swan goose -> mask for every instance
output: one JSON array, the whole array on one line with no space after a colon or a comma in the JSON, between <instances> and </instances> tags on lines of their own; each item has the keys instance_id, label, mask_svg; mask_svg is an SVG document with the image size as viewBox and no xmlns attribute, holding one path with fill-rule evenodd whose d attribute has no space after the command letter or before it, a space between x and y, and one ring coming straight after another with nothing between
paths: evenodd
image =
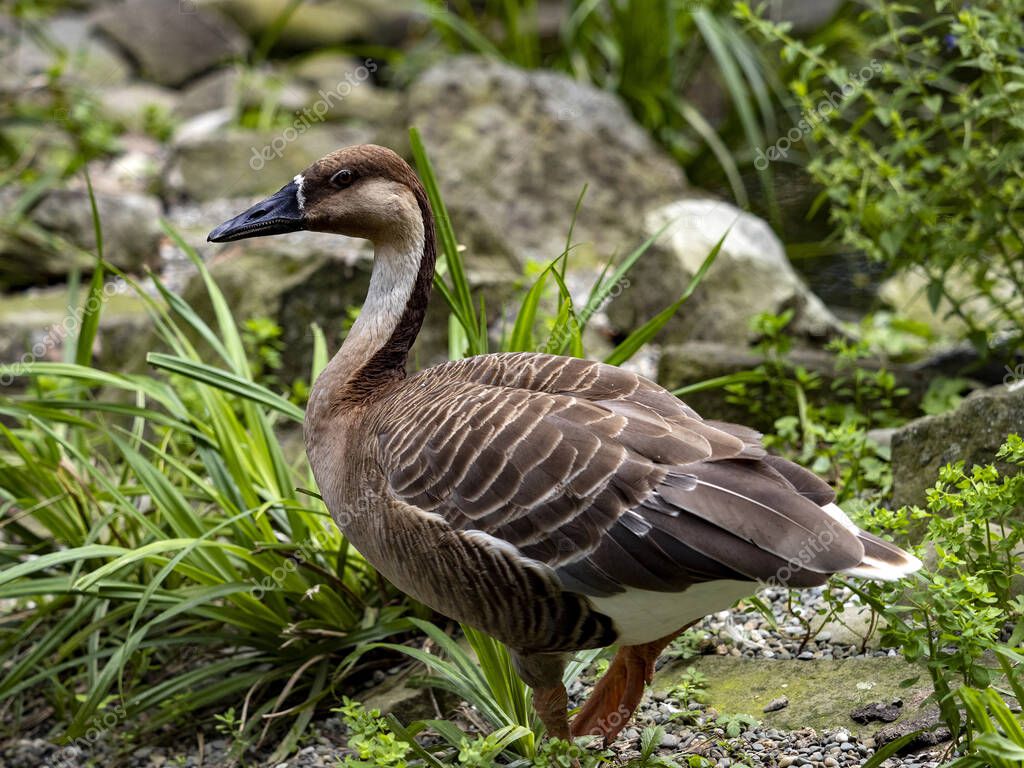
<instances>
[{"instance_id":1,"label":"swan goose","mask_svg":"<svg viewBox=\"0 0 1024 768\"><path fill-rule=\"evenodd\" d=\"M625 370L592 361L538 353L491 354L450 362L407 376L405 360L424 318L435 266L435 224L425 192L411 166L386 147L363 145L340 149L315 162L275 194L210 232L213 243L310 229L372 240L374 264L365 305L347 337L312 389L305 420L305 441L312 470L329 511L350 541L392 584L441 613L483 630L505 643L550 735L563 738L590 733L613 739L638 706L659 654L675 635L708 614L725 609L766 582L801 588L822 585L835 573L890 580L917 570L917 558L857 528L833 501L833 489L809 471L765 452L755 431L741 426L706 420L659 385ZM571 652L618 644L608 671L570 725L562 673Z\"/></svg>"}]
</instances>

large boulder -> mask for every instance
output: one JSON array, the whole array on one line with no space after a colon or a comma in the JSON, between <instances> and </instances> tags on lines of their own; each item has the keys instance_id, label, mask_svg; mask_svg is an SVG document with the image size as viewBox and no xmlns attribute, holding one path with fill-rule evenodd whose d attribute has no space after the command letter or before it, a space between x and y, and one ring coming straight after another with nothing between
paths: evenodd
<instances>
[{"instance_id":1,"label":"large boulder","mask_svg":"<svg viewBox=\"0 0 1024 768\"><path fill-rule=\"evenodd\" d=\"M679 196L686 188L686 180L677 163L657 147L616 96L578 82L564 75L545 71L528 71L480 57L468 56L451 59L428 70L408 89L408 123L419 128L435 169L459 236L472 252L511 253L522 263L529 259L550 262L562 251L577 201L585 185L587 190L576 224L575 239L586 252L606 255L625 252L638 244L636 223L647 208Z\"/></svg>"},{"instance_id":2,"label":"large boulder","mask_svg":"<svg viewBox=\"0 0 1024 768\"><path fill-rule=\"evenodd\" d=\"M758 312L795 308L794 331L810 336L825 336L838 324L790 266L781 244L766 223L725 203L702 198L689 187L677 163L649 137L617 96L553 72L531 71L469 55L449 60L427 71L408 89L408 122L418 127L433 163L458 237L467 246L467 262L482 254L505 257L515 263L548 262L562 253L581 191L587 189L573 231L573 263L582 268L624 256L669 222L669 227L630 275L630 287L608 308L612 326L619 332L631 330L676 299L711 247L732 224L732 233L705 285L663 334L666 341L696 338L738 341L749 339L748 318Z\"/></svg>"},{"instance_id":3,"label":"large boulder","mask_svg":"<svg viewBox=\"0 0 1024 768\"><path fill-rule=\"evenodd\" d=\"M982 294L974 287L976 278L971 267L952 267L944 277L944 288L955 298L956 306L945 297L941 297L933 310L929 296L930 280L923 268L911 268L890 277L879 286L879 297L904 317L932 327L939 335L954 338L968 336L972 327L963 317L970 318L975 327L1013 332L1015 326L1007 321L1005 308L1009 307L1011 312L1024 310L1024 300L1013 277L995 265L990 265L985 273L992 299Z\"/></svg>"},{"instance_id":4,"label":"large boulder","mask_svg":"<svg viewBox=\"0 0 1024 768\"><path fill-rule=\"evenodd\" d=\"M10 230L0 242L0 290L60 282L74 269L88 270L94 264L96 243L90 201L84 189L55 189L47 192L27 213L27 218ZM156 265L159 254L161 205L155 197L138 194L112 194L97 191L95 196L102 229L105 258L123 270L138 273L143 267ZM15 191L7 199L19 197Z\"/></svg>"},{"instance_id":5,"label":"large boulder","mask_svg":"<svg viewBox=\"0 0 1024 768\"><path fill-rule=\"evenodd\" d=\"M200 8L194 0L171 2L164 0L122 0L101 10L96 19L97 27L120 47L136 65L143 77L162 85L177 87L229 60L240 58L248 51L248 40L232 21L219 14Z\"/></svg>"},{"instance_id":6,"label":"large boulder","mask_svg":"<svg viewBox=\"0 0 1024 768\"><path fill-rule=\"evenodd\" d=\"M381 62L372 58L358 58L328 50L315 52L298 60L291 69L292 77L314 90L310 103L303 106L318 119L337 122L355 121L384 126L395 123L400 114L401 97L397 91L376 87L373 77L379 70Z\"/></svg>"},{"instance_id":7,"label":"large boulder","mask_svg":"<svg viewBox=\"0 0 1024 768\"><path fill-rule=\"evenodd\" d=\"M783 246L766 222L723 201L693 198L675 201L651 211L646 218L648 237L662 232L651 252L642 257L631 274L631 288L623 293L610 308L612 324L624 330L636 328L658 310L676 300L717 243L725 236L723 247L698 288L661 335L665 341L706 340L742 343L753 339L749 321L757 313L779 313L789 308L796 312L788 330L800 336L821 338L838 331L839 323L790 266Z\"/></svg>"},{"instance_id":8,"label":"large boulder","mask_svg":"<svg viewBox=\"0 0 1024 768\"><path fill-rule=\"evenodd\" d=\"M966 465L994 463L997 451L1010 433L1024 435L1024 379L1016 380L1010 377L1009 384L978 392L964 400L955 411L910 422L895 433L892 442L893 502L895 506L910 504L924 505L927 489L935 485L940 467L962 459ZM1010 467L1002 464L1002 471L1010 471Z\"/></svg>"}]
</instances>

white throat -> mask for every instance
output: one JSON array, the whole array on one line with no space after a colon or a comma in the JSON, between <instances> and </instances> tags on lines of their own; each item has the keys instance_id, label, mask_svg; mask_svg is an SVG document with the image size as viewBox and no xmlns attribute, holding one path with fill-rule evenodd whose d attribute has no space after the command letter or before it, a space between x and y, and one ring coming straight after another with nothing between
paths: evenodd
<instances>
[{"instance_id":1,"label":"white throat","mask_svg":"<svg viewBox=\"0 0 1024 768\"><path fill-rule=\"evenodd\" d=\"M425 245L424 227L421 215L410 216L399 236L375 243L373 266L368 291L361 311L340 348L316 381L309 402L310 415L323 415L330 404L333 394L338 391L385 346L396 330L412 295L419 273Z\"/></svg>"},{"instance_id":2,"label":"white throat","mask_svg":"<svg viewBox=\"0 0 1024 768\"><path fill-rule=\"evenodd\" d=\"M421 219L411 229L408 236L399 240L375 244L373 268L366 298L361 311L344 342L339 354L347 349L367 348L376 351L390 338L403 314L411 296L419 271L424 249L424 233Z\"/></svg>"}]
</instances>

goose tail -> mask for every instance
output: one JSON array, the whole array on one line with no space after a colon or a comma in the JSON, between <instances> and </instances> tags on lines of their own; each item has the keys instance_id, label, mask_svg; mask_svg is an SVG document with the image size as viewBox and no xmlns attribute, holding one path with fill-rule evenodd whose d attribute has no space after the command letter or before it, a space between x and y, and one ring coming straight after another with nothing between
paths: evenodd
<instances>
[{"instance_id":1,"label":"goose tail","mask_svg":"<svg viewBox=\"0 0 1024 768\"><path fill-rule=\"evenodd\" d=\"M920 559L895 545L869 533L860 530L858 537L864 547L865 554L861 564L843 572L848 575L880 581L897 581L919 570L923 566Z\"/></svg>"},{"instance_id":2,"label":"goose tail","mask_svg":"<svg viewBox=\"0 0 1024 768\"><path fill-rule=\"evenodd\" d=\"M829 503L822 506L823 511L856 535L864 548L864 557L859 565L842 571L845 575L881 581L897 581L919 570L922 566L921 560L912 554L891 543L858 528L837 504Z\"/></svg>"}]
</instances>

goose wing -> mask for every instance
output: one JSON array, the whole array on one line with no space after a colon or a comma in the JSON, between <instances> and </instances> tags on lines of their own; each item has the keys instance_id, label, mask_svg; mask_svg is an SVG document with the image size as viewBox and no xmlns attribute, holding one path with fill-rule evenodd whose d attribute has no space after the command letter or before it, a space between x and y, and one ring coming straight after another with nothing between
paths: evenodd
<instances>
[{"instance_id":1,"label":"goose wing","mask_svg":"<svg viewBox=\"0 0 1024 768\"><path fill-rule=\"evenodd\" d=\"M552 567L567 589L595 596L615 594L630 588L676 592L695 583L717 579L767 580L784 571L786 583L796 586L823 583L829 574L859 565L865 552L855 533L821 507L831 500L831 489L808 471L765 453L755 432L742 427L707 421L661 387L632 373L599 363L540 354L509 354L478 357L434 368L410 379L382 410L377 432L378 459L394 495L425 513L442 516L449 525L501 546L512 545L520 555Z\"/></svg>"}]
</instances>

